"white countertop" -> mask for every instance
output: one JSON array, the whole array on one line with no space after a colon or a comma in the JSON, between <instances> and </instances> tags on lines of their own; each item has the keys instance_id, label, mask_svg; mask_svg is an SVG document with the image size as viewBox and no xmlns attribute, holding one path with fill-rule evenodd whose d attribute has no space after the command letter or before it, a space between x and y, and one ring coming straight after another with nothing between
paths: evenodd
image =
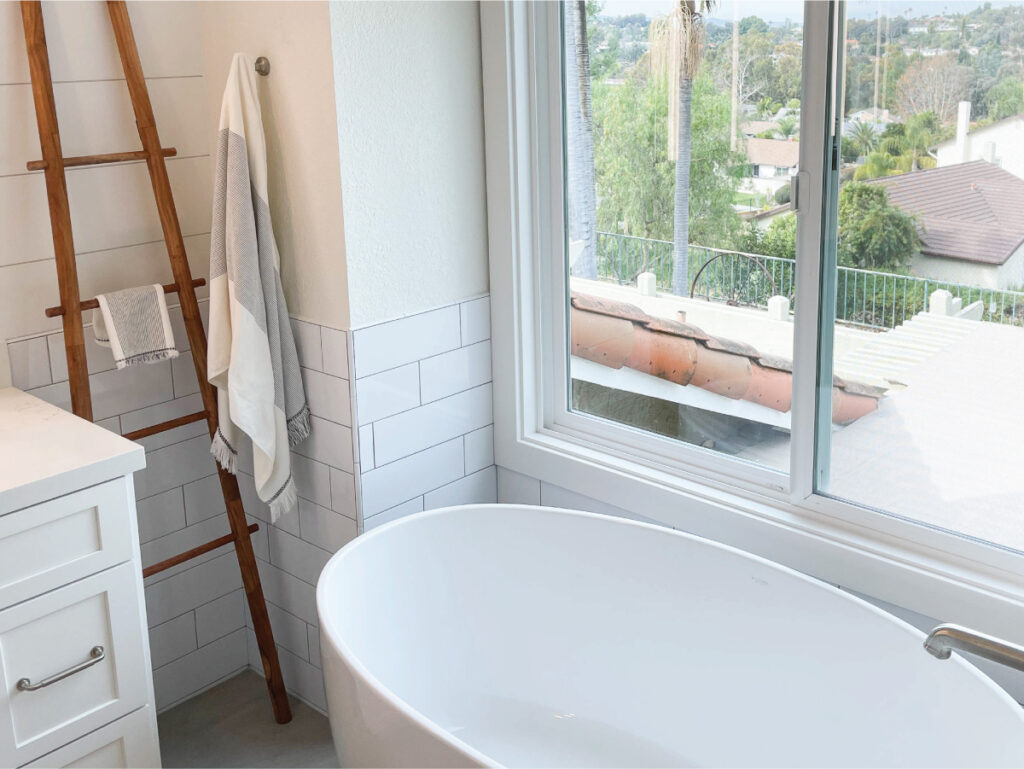
<instances>
[{"instance_id":1,"label":"white countertop","mask_svg":"<svg viewBox=\"0 0 1024 769\"><path fill-rule=\"evenodd\" d=\"M8 387L0 390L0 516L16 510L142 469L145 465L145 452L141 446L22 391Z\"/></svg>"}]
</instances>

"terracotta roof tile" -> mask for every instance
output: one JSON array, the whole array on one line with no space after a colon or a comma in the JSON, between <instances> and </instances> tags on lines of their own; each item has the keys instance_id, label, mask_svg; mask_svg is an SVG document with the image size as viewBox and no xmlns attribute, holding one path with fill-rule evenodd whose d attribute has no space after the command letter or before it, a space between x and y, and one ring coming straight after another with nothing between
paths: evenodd
<instances>
[{"instance_id":1,"label":"terracotta roof tile","mask_svg":"<svg viewBox=\"0 0 1024 769\"><path fill-rule=\"evenodd\" d=\"M649 315L634 305L584 294L571 292L570 344L573 355L616 369L626 367L685 386L692 385L729 398L746 400L782 412L788 412L791 407L792 383L792 362L771 356L765 356L748 344L712 336L695 326ZM833 396L833 422L845 425L874 410L885 389L851 382L834 377Z\"/></svg>"}]
</instances>

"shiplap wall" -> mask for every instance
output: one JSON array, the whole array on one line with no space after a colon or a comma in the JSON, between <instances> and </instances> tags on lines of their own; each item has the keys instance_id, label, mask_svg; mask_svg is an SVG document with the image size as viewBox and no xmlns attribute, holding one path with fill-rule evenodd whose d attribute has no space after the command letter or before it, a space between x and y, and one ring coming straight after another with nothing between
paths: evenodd
<instances>
[{"instance_id":1,"label":"shiplap wall","mask_svg":"<svg viewBox=\"0 0 1024 769\"><path fill-rule=\"evenodd\" d=\"M25 163L40 156L19 4L6 0L0 3L0 202L0 337L8 340L60 327L60 320L44 318L43 307L59 303L43 172L26 172ZM130 12L163 143L178 149L178 156L166 162L193 271L198 276L208 275L208 237L211 207L208 120L197 7L192 3L131 3ZM46 3L43 7L64 154L68 155L141 149L106 9L101 2L78 3ZM67 177L73 229L83 296L139 284L169 281L171 277L146 168L141 162L68 170Z\"/></svg>"},{"instance_id":2,"label":"shiplap wall","mask_svg":"<svg viewBox=\"0 0 1024 769\"><path fill-rule=\"evenodd\" d=\"M251 483L251 458L244 458L240 484L247 513L262 526L254 541L288 689L317 707L324 708L314 596L318 567L356 533L347 333L298 321L294 322L314 423L312 437L294 453L293 466L301 498L297 510L272 527ZM18 2L0 2L0 307L0 339L7 340L14 385L64 407L70 406L60 320L45 319L43 307L59 303L43 174L25 172L25 162L40 155ZM211 202L210 107L224 85L205 81L200 5L188 2L128 4L162 140L179 151L167 165L194 276L207 276ZM146 580L146 597L158 707L168 707L249 666L261 670L233 551L227 546ZM172 280L146 169L140 162L67 171L73 229L83 297L140 284ZM43 4L64 154L88 154L141 148L104 3L99 2ZM227 532L227 520L203 423L144 439L148 465L135 478L143 561L148 565ZM97 421L115 432L126 432L201 409L179 310L171 309L180 359L116 372L109 350L87 344L90 378ZM288 228L292 219L283 216L276 226Z\"/></svg>"}]
</instances>

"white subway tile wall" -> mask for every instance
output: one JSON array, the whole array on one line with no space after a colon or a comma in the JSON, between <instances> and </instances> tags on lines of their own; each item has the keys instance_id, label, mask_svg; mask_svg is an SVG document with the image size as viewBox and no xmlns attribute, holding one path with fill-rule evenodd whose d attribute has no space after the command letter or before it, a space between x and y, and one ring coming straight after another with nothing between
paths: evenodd
<instances>
[{"instance_id":1,"label":"white subway tile wall","mask_svg":"<svg viewBox=\"0 0 1024 769\"><path fill-rule=\"evenodd\" d=\"M491 384L489 297L483 296L419 314L352 331L358 452L356 473L360 483L361 511L364 531L417 511L450 505L495 502L498 496L493 456L493 412Z\"/></svg>"},{"instance_id":2,"label":"white subway tile wall","mask_svg":"<svg viewBox=\"0 0 1024 769\"><path fill-rule=\"evenodd\" d=\"M503 467L497 467L497 490L499 502L506 504L525 504L584 511L625 518L641 522L662 525L645 516L569 490L511 470Z\"/></svg>"},{"instance_id":3,"label":"white subway tile wall","mask_svg":"<svg viewBox=\"0 0 1024 769\"><path fill-rule=\"evenodd\" d=\"M262 527L252 536L286 680L290 692L318 708L324 708L314 594L317 578L328 557L357 535L357 521L352 429L352 396L348 380L325 371L349 373L347 333L298 320L292 321L313 418L313 435L291 455L300 503L295 510L270 526L268 507L257 498L253 482L251 448L243 447L238 478L248 516ZM248 666L262 671L234 552L229 545L146 579L146 597L158 708L168 708ZM134 476L143 564L147 566L228 532L220 486L204 423L196 423L140 440L147 450L147 467ZM170 308L176 341L184 351L173 367L163 363L115 371L108 349L89 344L90 381L101 424L121 434L202 409L198 393L182 394L177 387L192 366L179 308ZM56 332L24 337L8 343L15 385L51 402L69 408L63 335Z\"/></svg>"}]
</instances>

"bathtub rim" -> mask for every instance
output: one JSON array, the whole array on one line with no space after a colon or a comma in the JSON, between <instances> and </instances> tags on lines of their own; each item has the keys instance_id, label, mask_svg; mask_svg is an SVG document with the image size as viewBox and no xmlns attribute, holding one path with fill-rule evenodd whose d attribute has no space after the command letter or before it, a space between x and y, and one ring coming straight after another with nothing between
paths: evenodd
<instances>
[{"instance_id":1,"label":"bathtub rim","mask_svg":"<svg viewBox=\"0 0 1024 769\"><path fill-rule=\"evenodd\" d=\"M510 503L483 503L448 506L414 513L389 522L357 536L332 556L322 570L316 586L316 605L321 634L321 643L329 643L341 659L368 686L402 714L433 736L485 766L502 766L499 762L458 738L409 704L383 683L366 667L348 645L330 613L321 611L327 600L334 572L340 568L348 554L372 539L381 536L391 529L432 517L438 517L468 510L504 511L527 510L543 514L594 519L617 525L646 528L663 535L673 535L754 561L831 593L839 599L852 601L882 620L894 623L920 645L922 654L928 654L923 646L926 634L906 621L851 593L831 584L761 556L701 536L660 525L604 514L566 508ZM934 660L944 664L952 663L964 668L1013 710L1024 728L1024 708L990 677L957 651L948 660Z\"/></svg>"}]
</instances>

